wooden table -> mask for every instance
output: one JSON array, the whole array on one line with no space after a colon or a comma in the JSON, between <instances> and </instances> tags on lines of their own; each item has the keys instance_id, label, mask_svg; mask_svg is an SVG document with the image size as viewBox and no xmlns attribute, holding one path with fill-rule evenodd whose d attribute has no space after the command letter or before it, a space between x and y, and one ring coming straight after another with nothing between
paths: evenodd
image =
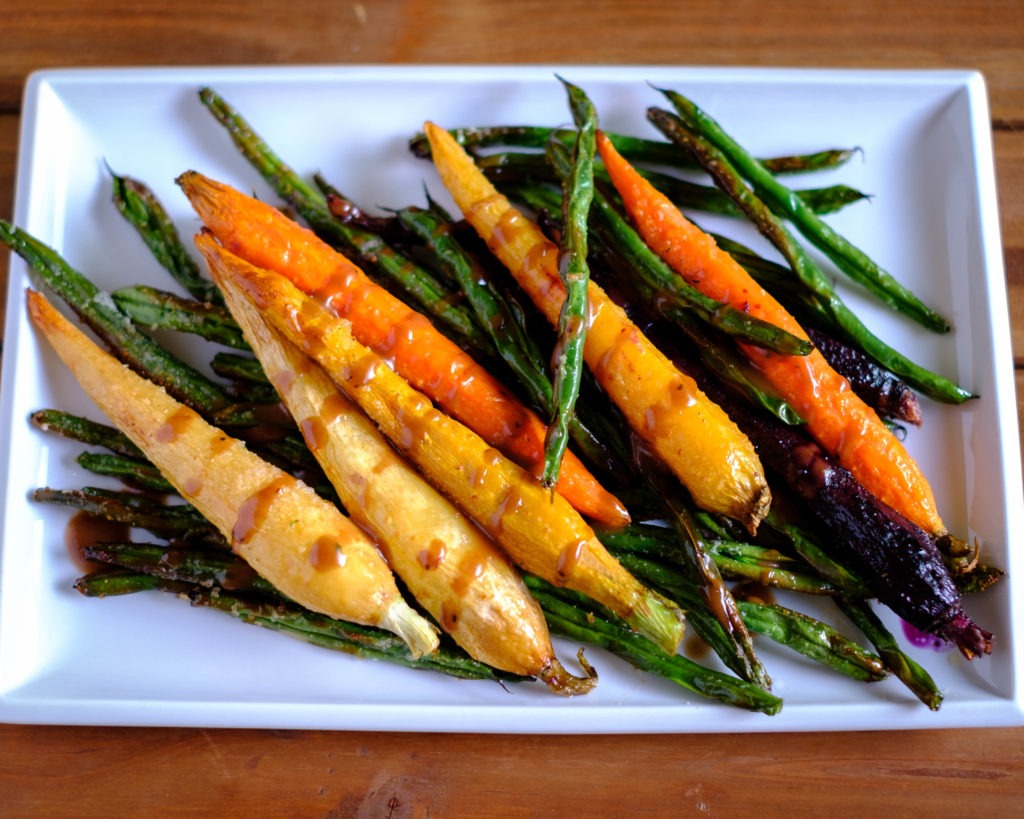
<instances>
[{"instance_id":1,"label":"wooden table","mask_svg":"<svg viewBox=\"0 0 1024 819\"><path fill-rule=\"evenodd\" d=\"M1024 729L828 734L554 737L61 727L0 725L0 817L144 815L392 816L729 815L1020 815L1024 793ZM982 69L988 81L1020 397L1024 395L1024 102L1024 6L1017 0L858 2L838 7L801 0L789 3L616 2L609 0L497 3L484 0L312 2L305 5L258 2L125 3L106 0L4 2L0 64L0 217L10 219L22 85L29 71L52 66L365 63L629 63Z\"/></svg>"}]
</instances>

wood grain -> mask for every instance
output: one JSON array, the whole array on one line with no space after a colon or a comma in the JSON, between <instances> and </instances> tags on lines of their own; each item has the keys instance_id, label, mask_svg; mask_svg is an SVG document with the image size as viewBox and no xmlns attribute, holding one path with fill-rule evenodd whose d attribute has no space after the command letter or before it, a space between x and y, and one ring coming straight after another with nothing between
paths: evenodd
<instances>
[{"instance_id":1,"label":"wood grain","mask_svg":"<svg viewBox=\"0 0 1024 819\"><path fill-rule=\"evenodd\" d=\"M981 805L992 816L1016 816L1024 788L1024 770L1018 732L1009 730L831 734L729 735L686 737L565 737L293 732L0 727L0 742L31 748L44 765L27 756L9 760L0 778L6 816L63 817L68 806L130 805L134 815L192 816L213 811L224 817L267 815L267 805L279 816L366 817L527 817L571 815L658 816L748 816L754 808L763 816L787 816L803 805L811 816L872 817L884 809L898 816L978 816Z\"/></svg>"},{"instance_id":2,"label":"wood grain","mask_svg":"<svg viewBox=\"0 0 1024 819\"><path fill-rule=\"evenodd\" d=\"M393 63L441 62L759 65L973 68L989 76L995 117L1017 122L1024 108L1024 82L1017 70L1024 30L1021 8L1016 0L865 2L829 5L827 11L813 0L776 3L741 0L720 3L636 1L632 3L530 0L512 3L469 0L441 3L431 0L314 0L303 4L299 15L287 4L257 0L247 3L186 0L164 5L100 0L76 3L65 0L36 0L5 12L5 47L0 53L0 110L16 107L24 77L33 69L72 64L78 66L255 63Z\"/></svg>"},{"instance_id":3,"label":"wood grain","mask_svg":"<svg viewBox=\"0 0 1024 819\"><path fill-rule=\"evenodd\" d=\"M1019 816L1024 788L1024 729L830 734L551 737L68 727L0 725L0 817L260 815L345 817L536 816L575 814L626 816L866 815ZM1018 0L825 4L803 0L782 4L744 0L717 3L593 0L496 2L399 0L294 4L184 1L163 5L100 0L36 0L4 11L4 48L0 50L0 218L10 218L22 87L30 71L55 66L369 63L592 63L971 68L983 71L989 88L1019 403L1024 396L1024 7Z\"/></svg>"}]
</instances>

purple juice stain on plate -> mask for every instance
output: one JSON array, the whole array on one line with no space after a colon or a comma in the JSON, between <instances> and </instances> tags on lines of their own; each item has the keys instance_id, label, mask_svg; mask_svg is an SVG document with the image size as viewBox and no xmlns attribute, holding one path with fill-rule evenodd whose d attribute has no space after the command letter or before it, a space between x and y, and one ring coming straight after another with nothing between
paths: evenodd
<instances>
[{"instance_id":1,"label":"purple juice stain on plate","mask_svg":"<svg viewBox=\"0 0 1024 819\"><path fill-rule=\"evenodd\" d=\"M903 631L905 636L913 646L923 648L929 648L940 653L944 653L953 649L953 644L941 638L923 631L910 624L905 621L901 621Z\"/></svg>"}]
</instances>

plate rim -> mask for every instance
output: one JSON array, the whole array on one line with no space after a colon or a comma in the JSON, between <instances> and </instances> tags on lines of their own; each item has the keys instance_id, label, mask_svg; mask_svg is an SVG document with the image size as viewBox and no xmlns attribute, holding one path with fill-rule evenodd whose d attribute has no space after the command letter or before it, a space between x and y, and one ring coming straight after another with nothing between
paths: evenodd
<instances>
[{"instance_id":1,"label":"plate rim","mask_svg":"<svg viewBox=\"0 0 1024 819\"><path fill-rule=\"evenodd\" d=\"M14 220L17 225L27 214L29 191L21 191L37 146L34 138L40 95L62 84L99 81L184 83L193 80L207 84L224 80L256 82L277 78L284 82L302 78L325 83L350 78L365 80L405 78L414 71L416 81L451 80L470 73L476 83L504 79L550 80L557 73L589 79L616 79L693 72L730 81L750 81L825 84L840 82L859 85L866 77L876 82L961 88L968 96L973 146L974 182L980 187L979 204L988 293L992 308L1008 318L994 328L993 344L1007 351L1010 336L1005 277L999 229L994 162L984 76L973 69L806 68L749 66L436 64L424 65L367 64L363 65L268 65L50 68L34 72L26 79L15 182ZM0 721L75 724L188 725L188 720L141 722L138 714L131 723L118 721L112 711L134 709L132 703L107 705L110 720L64 721L60 703L51 703L49 719L39 709L47 710L46 703L20 701L15 692L0 691ZM1021 692L1021 640L1018 629L1014 634L1013 696L973 705L971 727L1024 724L1024 703ZM1004 460L1004 485L1022 495L1019 442L1016 432L1016 395L1004 378L995 378L997 414L1003 428L1000 433L1015 457ZM759 720L765 727L729 723L721 729L671 727L671 733L706 733L718 730L763 731L814 731L813 721L797 725L774 718ZM19 304L21 275L11 275L8 286L8 319L4 334L4 350L18 352L13 306ZM551 733L662 733L656 729L588 729L584 723L593 719L593 711L581 710L575 726L563 724ZM917 713L900 728L947 728L951 726L915 703ZM444 720L432 719L410 728L381 728L379 722L351 730L444 730ZM0 375L0 414L10 408L8 383L16 367L5 367ZM269 720L261 722L201 722L207 727L294 727ZM454 731L537 732L536 726L473 727L460 724ZM881 699L869 707L878 710L875 728L884 728L891 720L891 710L902 711L901 702L888 709ZM1014 621L1023 609L1018 588L1010 583L1007 592ZM852 726L829 726L829 730L871 730L871 720ZM0 463L9 455L8 433L5 429L0 444ZM223 703L182 703L183 710L212 706L223 707ZM687 707L723 709L716 703L686 703ZM1008 504L1006 510L1008 525L1021 519ZM413 705L387 705L385 710L419 709ZM12 253L10 259L11 273L22 262ZM0 636L3 631L4 600L0 598ZM324 725L321 718L318 727L348 729L347 724ZM2 587L3 547L0 543L0 591ZM6 521L6 502L0 510L0 527ZM239 714L244 719L247 708L237 703ZM946 702L942 708L954 711L956 703ZM357 706L370 715L377 709ZM439 715L450 708L440 705Z\"/></svg>"}]
</instances>

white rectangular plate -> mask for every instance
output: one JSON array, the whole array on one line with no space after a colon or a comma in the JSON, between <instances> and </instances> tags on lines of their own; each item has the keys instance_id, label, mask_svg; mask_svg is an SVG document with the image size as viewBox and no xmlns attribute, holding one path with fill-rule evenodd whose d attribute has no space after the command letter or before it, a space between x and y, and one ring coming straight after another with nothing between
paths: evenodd
<instances>
[{"instance_id":1,"label":"white rectangular plate","mask_svg":"<svg viewBox=\"0 0 1024 819\"><path fill-rule=\"evenodd\" d=\"M747 713L697 697L592 648L587 654L602 676L594 694L566 701L537 686L463 682L321 650L156 593L101 600L84 598L71 588L77 574L64 549L68 513L31 502L35 487L73 488L98 483L73 461L81 448L30 430L26 418L35 408L62 407L97 417L69 376L39 342L25 319L23 301L30 276L20 258L11 258L0 427L3 529L0 598L0 719L12 722L509 732L719 732L918 728L1020 724L1020 549L1009 549L1010 533L1023 531L1017 421L987 105L982 78L969 72L856 72L681 68L327 67L53 71L32 76L26 92L14 220L108 290L138 281L174 287L112 205L106 166L151 184L187 236L199 226L173 179L190 167L276 202L197 99L198 88L209 84L235 105L283 158L305 175L318 171L366 207L423 203L423 185L446 201L430 163L411 158L405 143L427 118L446 126L505 123L565 124L571 120L556 71L591 93L606 129L651 135L644 109L664 101L647 83L679 89L698 102L759 155L858 145L864 152L839 171L806 180L806 184L845 182L874 195L832 219L835 226L953 320L955 332L942 338L914 328L850 292L849 299L884 339L977 392L981 398L957 409L925 402L925 425L908 434L907 444L932 480L943 516L954 533L982 542L987 559L1007 570L1009 579L967 607L978 622L998 635L994 655L967 664L956 652L908 648L931 671L946 696L941 711L932 714L894 680L869 685L848 681L758 640L784 707L776 717ZM559 654L571 664L576 646L559 639Z\"/></svg>"}]
</instances>

